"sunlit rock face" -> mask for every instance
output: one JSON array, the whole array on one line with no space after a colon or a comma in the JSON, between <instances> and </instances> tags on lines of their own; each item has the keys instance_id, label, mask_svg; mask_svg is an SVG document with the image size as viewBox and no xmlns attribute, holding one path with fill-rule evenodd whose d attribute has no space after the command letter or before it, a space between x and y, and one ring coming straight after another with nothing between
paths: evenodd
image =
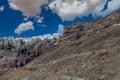
<instances>
[{"instance_id":1,"label":"sunlit rock face","mask_svg":"<svg viewBox=\"0 0 120 80\"><path fill-rule=\"evenodd\" d=\"M25 43L21 40L17 40L13 42L13 45L17 48L21 48L24 44Z\"/></svg>"}]
</instances>

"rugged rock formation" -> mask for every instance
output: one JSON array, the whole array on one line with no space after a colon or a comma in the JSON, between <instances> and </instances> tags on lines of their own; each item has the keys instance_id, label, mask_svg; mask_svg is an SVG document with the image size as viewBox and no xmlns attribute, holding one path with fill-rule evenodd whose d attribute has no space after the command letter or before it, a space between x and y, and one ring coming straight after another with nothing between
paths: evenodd
<instances>
[{"instance_id":1,"label":"rugged rock formation","mask_svg":"<svg viewBox=\"0 0 120 80\"><path fill-rule=\"evenodd\" d=\"M22 67L28 63L33 60L37 57L41 55L46 53L55 49L57 45L56 43L58 43L57 39L50 39L52 40L48 39L44 40L43 41L39 39L39 40L37 39L33 40L30 42L26 42L20 39L16 40L10 39L1 39L0 42L0 70L3 69L19 68Z\"/></svg>"},{"instance_id":2,"label":"rugged rock formation","mask_svg":"<svg viewBox=\"0 0 120 80\"><path fill-rule=\"evenodd\" d=\"M109 15L104 18L90 22L86 22L76 23L72 25L66 27L64 35L59 39L61 40L52 39L54 40L43 40L45 41L37 40L33 41L29 43L25 43L21 45L21 41L20 44L20 49L15 48L17 47L12 47L12 50L7 49L3 47L5 43L3 45L2 39L0 42L1 47L0 54L0 70L1 68L0 75L0 79L3 80L119 80L120 78L120 35L119 37L120 31L120 10L117 11ZM8 42L6 45L8 46Z\"/></svg>"}]
</instances>

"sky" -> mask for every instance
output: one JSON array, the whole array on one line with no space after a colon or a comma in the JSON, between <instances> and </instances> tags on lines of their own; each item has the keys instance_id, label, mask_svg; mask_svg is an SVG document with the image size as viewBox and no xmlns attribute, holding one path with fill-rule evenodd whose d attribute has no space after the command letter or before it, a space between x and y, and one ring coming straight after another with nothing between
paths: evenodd
<instances>
[{"instance_id":1,"label":"sky","mask_svg":"<svg viewBox=\"0 0 120 80\"><path fill-rule=\"evenodd\" d=\"M0 0L0 37L29 37L42 35L59 33L62 34L63 34L64 30L64 27L71 24L79 22L86 22L94 20L105 16L119 9L120 9L120 0Z\"/></svg>"}]
</instances>

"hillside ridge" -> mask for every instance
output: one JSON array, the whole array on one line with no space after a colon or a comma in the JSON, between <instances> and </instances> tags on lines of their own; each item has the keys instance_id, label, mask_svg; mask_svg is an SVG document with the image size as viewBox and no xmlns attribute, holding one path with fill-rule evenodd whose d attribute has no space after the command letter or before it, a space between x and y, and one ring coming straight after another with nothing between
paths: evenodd
<instances>
[{"instance_id":1,"label":"hillside ridge","mask_svg":"<svg viewBox=\"0 0 120 80\"><path fill-rule=\"evenodd\" d=\"M37 39L29 43L25 44L24 43L24 42L20 40L13 46L13 43L5 42L4 45L0 45L0 79L3 80L119 80L120 78L120 35L119 37L120 31L120 10L117 11L101 19L92 21L93 22L80 22L70 25L68 25L65 29L63 36L58 39L54 38L55 39L46 39L42 41L39 39Z\"/></svg>"}]
</instances>

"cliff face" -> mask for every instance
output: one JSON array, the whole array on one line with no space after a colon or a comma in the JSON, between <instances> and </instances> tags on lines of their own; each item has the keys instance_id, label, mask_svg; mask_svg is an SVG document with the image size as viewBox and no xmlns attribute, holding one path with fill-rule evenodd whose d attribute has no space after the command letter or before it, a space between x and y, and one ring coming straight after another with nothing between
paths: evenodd
<instances>
[{"instance_id":1,"label":"cliff face","mask_svg":"<svg viewBox=\"0 0 120 80\"><path fill-rule=\"evenodd\" d=\"M41 41L43 40L37 39L33 40L29 42L27 42L21 39L15 40L11 39L7 39L8 38L4 39L1 39L0 42L0 70L4 70L2 69L8 70L12 68L19 68L24 66L28 63L33 60L37 57L48 52L48 51L52 51L53 50L57 47L57 43L58 43L57 39L53 39L49 40L51 39L46 40L48 39Z\"/></svg>"},{"instance_id":2,"label":"cliff face","mask_svg":"<svg viewBox=\"0 0 120 80\"><path fill-rule=\"evenodd\" d=\"M0 75L1 80L119 80L120 78L120 34L120 10L117 11L109 15L104 18L90 22L80 23L76 23L65 28L65 32L63 36L58 40L34 41L31 43L27 44L23 47L19 49L13 49L6 48L8 49L2 47L0 51L0 55L3 55L0 59L1 62L0 65L3 66L3 62L5 63L6 61L6 68L4 67L0 67L2 69L0 72L1 77ZM7 57L8 60L3 60ZM7 69L9 70L4 70Z\"/></svg>"}]
</instances>

